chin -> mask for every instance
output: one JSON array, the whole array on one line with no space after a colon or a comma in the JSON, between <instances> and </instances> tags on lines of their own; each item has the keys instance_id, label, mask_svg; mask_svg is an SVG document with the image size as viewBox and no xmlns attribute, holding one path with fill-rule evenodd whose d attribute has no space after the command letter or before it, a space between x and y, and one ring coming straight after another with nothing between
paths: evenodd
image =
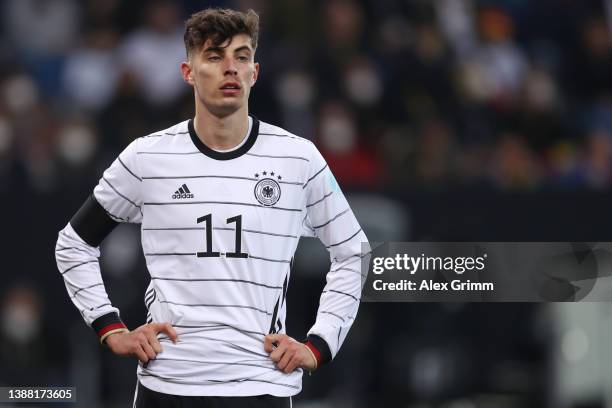
<instances>
[{"instance_id":1,"label":"chin","mask_svg":"<svg viewBox=\"0 0 612 408\"><path fill-rule=\"evenodd\" d=\"M234 113L239 110L244 104L232 103L223 103L215 106L210 106L209 109L212 113L218 116L228 116Z\"/></svg>"}]
</instances>

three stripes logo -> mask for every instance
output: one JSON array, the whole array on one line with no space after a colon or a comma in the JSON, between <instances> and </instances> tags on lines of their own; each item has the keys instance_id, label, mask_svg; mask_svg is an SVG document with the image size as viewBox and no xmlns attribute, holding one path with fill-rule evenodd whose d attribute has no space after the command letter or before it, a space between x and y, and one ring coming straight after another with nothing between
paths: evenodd
<instances>
[{"instance_id":1,"label":"three stripes logo","mask_svg":"<svg viewBox=\"0 0 612 408\"><path fill-rule=\"evenodd\" d=\"M183 199L194 198L194 194L190 192L190 191L186 185L187 184L183 184L172 196L173 199Z\"/></svg>"}]
</instances>

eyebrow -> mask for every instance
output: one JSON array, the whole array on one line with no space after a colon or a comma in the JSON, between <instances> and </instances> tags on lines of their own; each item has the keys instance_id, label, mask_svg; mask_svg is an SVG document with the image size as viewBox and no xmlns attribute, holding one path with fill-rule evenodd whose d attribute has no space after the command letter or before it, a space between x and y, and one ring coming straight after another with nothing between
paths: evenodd
<instances>
[{"instance_id":1,"label":"eyebrow","mask_svg":"<svg viewBox=\"0 0 612 408\"><path fill-rule=\"evenodd\" d=\"M210 46L204 50L204 53L211 52L213 52L224 53L226 49L224 46L224 48L216 46ZM252 52L251 48L247 45L244 45L234 50L234 54L239 52L244 51Z\"/></svg>"},{"instance_id":2,"label":"eyebrow","mask_svg":"<svg viewBox=\"0 0 612 408\"><path fill-rule=\"evenodd\" d=\"M235 52L233 53L237 53L243 51L247 51L251 52L252 51L250 47L248 45L244 45L244 46L239 47L233 51Z\"/></svg>"}]
</instances>

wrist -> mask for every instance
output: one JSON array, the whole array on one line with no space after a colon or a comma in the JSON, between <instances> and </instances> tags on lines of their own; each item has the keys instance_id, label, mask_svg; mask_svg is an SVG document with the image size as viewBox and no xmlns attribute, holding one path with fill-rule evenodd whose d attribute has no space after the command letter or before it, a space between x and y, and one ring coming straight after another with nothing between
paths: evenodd
<instances>
[{"instance_id":1,"label":"wrist","mask_svg":"<svg viewBox=\"0 0 612 408\"><path fill-rule=\"evenodd\" d=\"M313 363L313 368L307 367L308 371L312 372L315 371L318 367L318 360L315 352L316 348L313 352L313 348L312 343L308 342L304 343L306 349L310 355L312 359Z\"/></svg>"},{"instance_id":2,"label":"wrist","mask_svg":"<svg viewBox=\"0 0 612 408\"><path fill-rule=\"evenodd\" d=\"M100 338L100 342L102 345L106 345L111 348L112 348L112 343L119 337L114 335L130 332L129 331L128 329L124 327L125 328L118 328L107 332L102 336Z\"/></svg>"},{"instance_id":3,"label":"wrist","mask_svg":"<svg viewBox=\"0 0 612 408\"><path fill-rule=\"evenodd\" d=\"M314 334L310 334L304 342L310 349L313 353L316 358L318 368L331 361L331 352L327 343L323 338L319 336Z\"/></svg>"}]
</instances>

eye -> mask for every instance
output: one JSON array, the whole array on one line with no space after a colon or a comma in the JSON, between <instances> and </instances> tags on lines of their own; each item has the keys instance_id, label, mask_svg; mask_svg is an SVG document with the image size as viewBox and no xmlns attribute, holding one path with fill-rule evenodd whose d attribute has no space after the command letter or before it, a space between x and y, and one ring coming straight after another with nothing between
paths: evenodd
<instances>
[{"instance_id":1,"label":"eye","mask_svg":"<svg viewBox=\"0 0 612 408\"><path fill-rule=\"evenodd\" d=\"M214 55L208 57L208 60L214 62L219 61L222 59L218 56Z\"/></svg>"},{"instance_id":2,"label":"eye","mask_svg":"<svg viewBox=\"0 0 612 408\"><path fill-rule=\"evenodd\" d=\"M248 62L249 60L250 59L246 56L238 56L239 57L237 59L241 62Z\"/></svg>"}]
</instances>

